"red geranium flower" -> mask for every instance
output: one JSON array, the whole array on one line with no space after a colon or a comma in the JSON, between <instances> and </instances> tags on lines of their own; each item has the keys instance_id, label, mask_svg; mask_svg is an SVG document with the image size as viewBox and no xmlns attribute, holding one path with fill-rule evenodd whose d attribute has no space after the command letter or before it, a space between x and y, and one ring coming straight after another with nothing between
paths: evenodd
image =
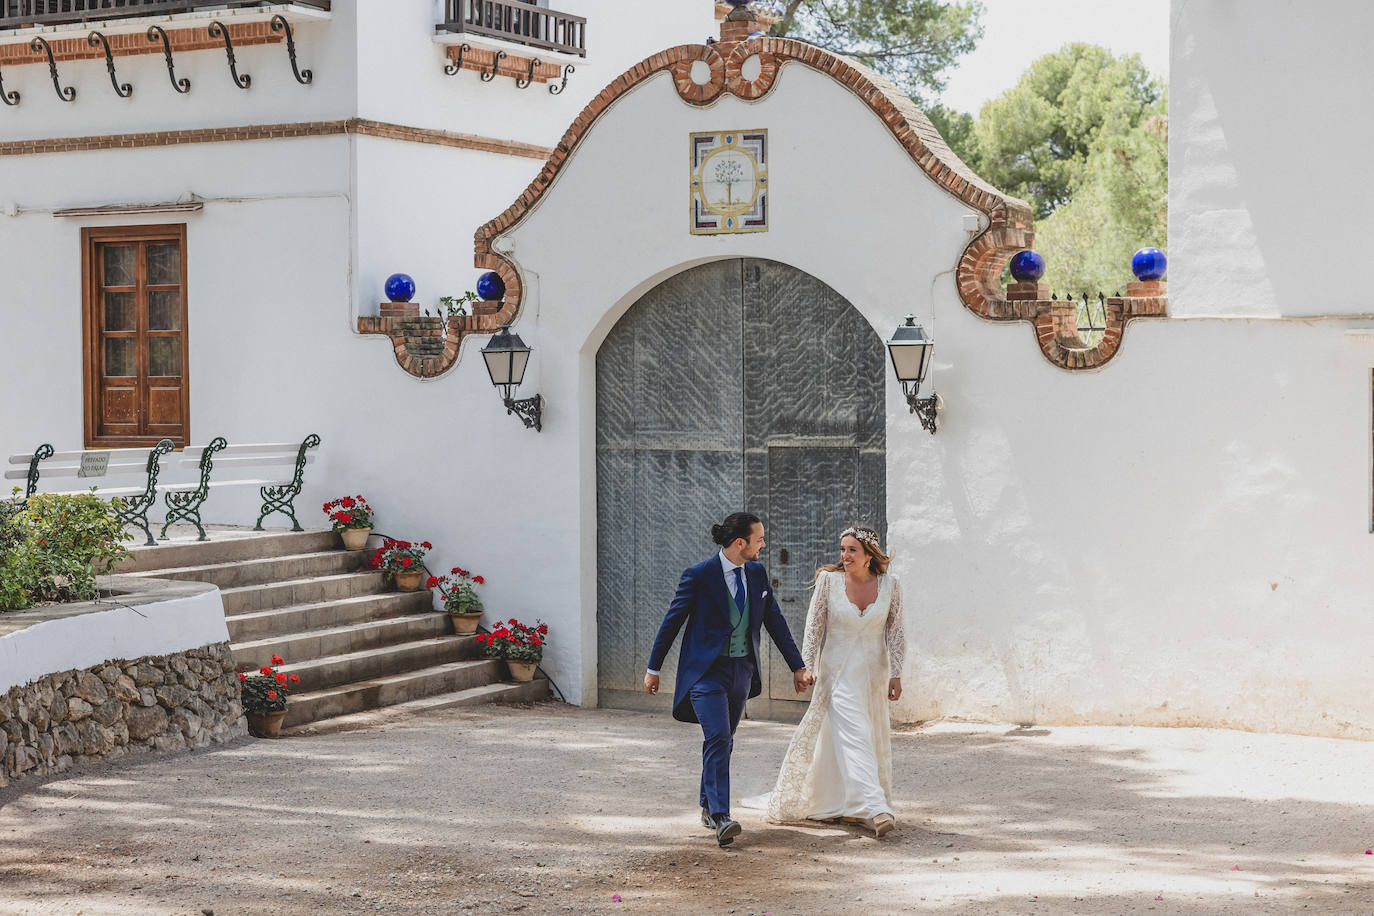
<instances>
[{"instance_id":1,"label":"red geranium flower","mask_svg":"<svg viewBox=\"0 0 1374 916\"><path fill-rule=\"evenodd\" d=\"M279 665L284 663L284 659L278 655L273 654L271 658L271 663L274 665Z\"/></svg>"},{"instance_id":2,"label":"red geranium flower","mask_svg":"<svg viewBox=\"0 0 1374 916\"><path fill-rule=\"evenodd\" d=\"M275 676L276 681L280 684L283 684L287 682L287 676L282 673L277 673Z\"/></svg>"},{"instance_id":3,"label":"red geranium flower","mask_svg":"<svg viewBox=\"0 0 1374 916\"><path fill-rule=\"evenodd\" d=\"M246 681L247 677L245 673L239 672L238 676L241 681Z\"/></svg>"},{"instance_id":4,"label":"red geranium flower","mask_svg":"<svg viewBox=\"0 0 1374 916\"><path fill-rule=\"evenodd\" d=\"M345 497L341 499L340 503L344 509L352 508L355 504L355 500L349 497Z\"/></svg>"},{"instance_id":5,"label":"red geranium flower","mask_svg":"<svg viewBox=\"0 0 1374 916\"><path fill-rule=\"evenodd\" d=\"M516 625L518 622L516 618L509 618L511 619L507 622L512 625Z\"/></svg>"},{"instance_id":6,"label":"red geranium flower","mask_svg":"<svg viewBox=\"0 0 1374 916\"><path fill-rule=\"evenodd\" d=\"M288 679L292 683L299 683L300 679L298 675L295 674L291 674Z\"/></svg>"},{"instance_id":7,"label":"red geranium flower","mask_svg":"<svg viewBox=\"0 0 1374 916\"><path fill-rule=\"evenodd\" d=\"M264 675L270 675L273 673L271 668L267 666L262 666L259 670L259 674Z\"/></svg>"},{"instance_id":8,"label":"red geranium flower","mask_svg":"<svg viewBox=\"0 0 1374 916\"><path fill-rule=\"evenodd\" d=\"M269 690L267 693L268 698L275 701L278 697L277 691L273 690Z\"/></svg>"},{"instance_id":9,"label":"red geranium flower","mask_svg":"<svg viewBox=\"0 0 1374 916\"><path fill-rule=\"evenodd\" d=\"M429 541L425 541L420 544L426 550L430 550L433 546Z\"/></svg>"},{"instance_id":10,"label":"red geranium flower","mask_svg":"<svg viewBox=\"0 0 1374 916\"><path fill-rule=\"evenodd\" d=\"M532 637L530 641L531 645L537 646L542 645L542 640L536 637Z\"/></svg>"},{"instance_id":11,"label":"red geranium flower","mask_svg":"<svg viewBox=\"0 0 1374 916\"><path fill-rule=\"evenodd\" d=\"M413 563L412 559L408 557L403 557L401 560L401 566L409 568Z\"/></svg>"},{"instance_id":12,"label":"red geranium flower","mask_svg":"<svg viewBox=\"0 0 1374 916\"><path fill-rule=\"evenodd\" d=\"M430 576L426 581L426 588L434 588L438 585L439 581L438 577Z\"/></svg>"},{"instance_id":13,"label":"red geranium flower","mask_svg":"<svg viewBox=\"0 0 1374 916\"><path fill-rule=\"evenodd\" d=\"M476 576L471 580L477 584L483 584L485 579L481 576Z\"/></svg>"},{"instance_id":14,"label":"red geranium flower","mask_svg":"<svg viewBox=\"0 0 1374 916\"><path fill-rule=\"evenodd\" d=\"M339 522L346 525L352 521L352 515L345 512L341 512L335 517Z\"/></svg>"}]
</instances>

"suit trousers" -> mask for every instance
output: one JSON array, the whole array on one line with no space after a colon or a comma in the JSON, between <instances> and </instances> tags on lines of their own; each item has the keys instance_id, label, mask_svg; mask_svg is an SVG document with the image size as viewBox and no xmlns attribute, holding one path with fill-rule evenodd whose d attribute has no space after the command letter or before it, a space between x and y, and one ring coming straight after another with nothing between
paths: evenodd
<instances>
[{"instance_id":1,"label":"suit trousers","mask_svg":"<svg viewBox=\"0 0 1374 916\"><path fill-rule=\"evenodd\" d=\"M745 706L756 665L751 657L733 658L720 656L689 691L689 696L703 732L702 769L699 802L711 814L728 814L730 810L730 759L733 747L733 737Z\"/></svg>"}]
</instances>

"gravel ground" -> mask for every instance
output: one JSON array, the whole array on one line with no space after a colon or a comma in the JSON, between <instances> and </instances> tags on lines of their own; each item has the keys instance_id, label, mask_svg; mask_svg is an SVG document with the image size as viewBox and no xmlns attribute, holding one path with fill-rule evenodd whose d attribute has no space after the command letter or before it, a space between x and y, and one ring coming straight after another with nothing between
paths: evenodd
<instances>
[{"instance_id":1,"label":"gravel ground","mask_svg":"<svg viewBox=\"0 0 1374 916\"><path fill-rule=\"evenodd\" d=\"M1046 913L1374 913L1374 743L1196 729L1042 728L945 723L894 735L897 832L876 841L847 826L767 826L756 811L736 810L746 832L724 851L697 822L699 731L663 716L543 705L460 709L388 721L379 717L352 730L238 744L210 752L119 760L47 782L24 781L0 793L0 914L23 914L556 914ZM791 726L746 721L737 736L734 768L737 797L766 791L783 755Z\"/></svg>"}]
</instances>

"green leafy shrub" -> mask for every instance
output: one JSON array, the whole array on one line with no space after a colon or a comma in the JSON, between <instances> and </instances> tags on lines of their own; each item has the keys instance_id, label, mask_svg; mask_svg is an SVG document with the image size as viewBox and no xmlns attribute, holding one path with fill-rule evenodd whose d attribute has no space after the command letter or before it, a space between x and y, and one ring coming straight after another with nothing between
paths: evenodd
<instances>
[{"instance_id":1,"label":"green leafy shrub","mask_svg":"<svg viewBox=\"0 0 1374 916\"><path fill-rule=\"evenodd\" d=\"M124 542L133 538L116 517L116 503L88 494L37 494L19 508L12 504L0 512L0 544L4 549L0 564L0 610L14 610L39 602L89 601L97 596L96 576L109 573L129 554Z\"/></svg>"}]
</instances>

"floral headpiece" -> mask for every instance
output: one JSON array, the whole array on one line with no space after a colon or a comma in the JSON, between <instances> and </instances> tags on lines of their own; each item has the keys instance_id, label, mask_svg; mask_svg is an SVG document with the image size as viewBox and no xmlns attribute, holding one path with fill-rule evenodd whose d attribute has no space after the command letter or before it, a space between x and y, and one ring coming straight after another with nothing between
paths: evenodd
<instances>
[{"instance_id":1,"label":"floral headpiece","mask_svg":"<svg viewBox=\"0 0 1374 916\"><path fill-rule=\"evenodd\" d=\"M853 526L846 528L839 537L853 537L861 543L875 551L882 552L878 533L873 529L862 526Z\"/></svg>"}]
</instances>

